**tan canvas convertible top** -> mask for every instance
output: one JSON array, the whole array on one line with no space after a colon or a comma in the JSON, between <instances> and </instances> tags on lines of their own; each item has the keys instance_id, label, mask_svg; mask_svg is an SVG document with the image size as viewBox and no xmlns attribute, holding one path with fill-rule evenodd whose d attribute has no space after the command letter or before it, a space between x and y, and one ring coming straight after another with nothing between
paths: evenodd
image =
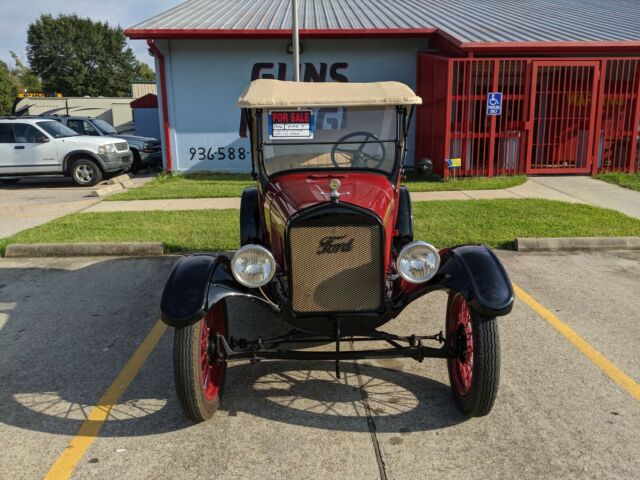
<instances>
[{"instance_id":1,"label":"tan canvas convertible top","mask_svg":"<svg viewBox=\"0 0 640 480\"><path fill-rule=\"evenodd\" d=\"M302 82L284 81L269 79L259 79L251 82L237 101L237 105L242 108L297 107L316 107L325 106L332 107L394 105L420 105L423 101L408 86L402 83L393 81L368 83L322 82Z\"/></svg>"}]
</instances>

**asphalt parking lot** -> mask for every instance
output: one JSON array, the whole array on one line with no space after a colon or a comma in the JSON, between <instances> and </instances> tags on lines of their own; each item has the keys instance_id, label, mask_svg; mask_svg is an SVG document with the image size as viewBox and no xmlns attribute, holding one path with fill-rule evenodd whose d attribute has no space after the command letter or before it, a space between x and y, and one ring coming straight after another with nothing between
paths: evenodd
<instances>
[{"instance_id":1,"label":"asphalt parking lot","mask_svg":"<svg viewBox=\"0 0 640 480\"><path fill-rule=\"evenodd\" d=\"M23 178L15 185L0 184L0 237L10 236L22 230L48 222L58 217L84 209L100 201L100 198L86 196L93 190L89 188L76 186L70 178L56 176L44 177Z\"/></svg>"},{"instance_id":2,"label":"asphalt parking lot","mask_svg":"<svg viewBox=\"0 0 640 480\"><path fill-rule=\"evenodd\" d=\"M101 201L103 198L87 196L97 187L79 187L69 178L54 175L50 176L30 177L22 177L18 183L9 185L0 183L0 238L12 235L22 230L46 223L56 218L85 209ZM138 176L133 179L136 186L153 178L148 175Z\"/></svg>"},{"instance_id":3,"label":"asphalt parking lot","mask_svg":"<svg viewBox=\"0 0 640 480\"><path fill-rule=\"evenodd\" d=\"M450 396L444 361L382 360L343 364L345 376L336 382L331 362L237 364L229 367L223 407L211 421L192 426L183 419L174 393L172 367L172 331L166 331L106 421L96 440L72 464L74 478L216 478L220 479L303 478L397 479L423 478L636 478L640 463L640 403L528 305L518 300L511 315L501 320L502 367L500 392L490 416L468 420L458 413ZM176 257L139 259L0 259L0 476L11 479L44 477L71 442L74 448L88 438L74 437L88 416L159 319L158 308L163 283ZM640 380L640 251L561 255L499 252L514 282L636 383ZM386 327L397 333L435 333L443 328L446 296L437 292L416 302ZM253 330L267 335L287 328L264 309L230 304L232 336L249 336Z\"/></svg>"}]
</instances>

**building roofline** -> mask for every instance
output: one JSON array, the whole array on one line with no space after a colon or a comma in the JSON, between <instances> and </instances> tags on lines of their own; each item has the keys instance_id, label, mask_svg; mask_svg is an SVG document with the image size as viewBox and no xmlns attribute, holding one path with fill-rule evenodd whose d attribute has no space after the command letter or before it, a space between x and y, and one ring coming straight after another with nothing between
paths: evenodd
<instances>
[{"instance_id":1,"label":"building roofline","mask_svg":"<svg viewBox=\"0 0 640 480\"><path fill-rule=\"evenodd\" d=\"M233 39L244 38L250 39L261 38L291 38L291 29L286 29L127 29L123 33L131 39L145 39L149 38L160 39L220 39L229 38ZM439 30L435 28L424 28L408 29L404 28L390 29L300 29L299 34L301 38L341 38L366 36L371 37L421 37L431 35Z\"/></svg>"},{"instance_id":2,"label":"building roofline","mask_svg":"<svg viewBox=\"0 0 640 480\"><path fill-rule=\"evenodd\" d=\"M463 42L447 32L437 28L418 28L414 29L398 28L396 29L301 29L299 33L301 38L350 38L359 37L380 38L387 37L404 38L427 37L435 35L451 47L455 51L462 53L476 53L481 54L504 53L510 54L540 52L551 53L588 51L593 52L640 52L640 40L616 41L550 41L546 42L536 41L512 42ZM282 39L291 37L291 29L126 29L124 34L132 39Z\"/></svg>"},{"instance_id":3,"label":"building roofline","mask_svg":"<svg viewBox=\"0 0 640 480\"><path fill-rule=\"evenodd\" d=\"M636 52L640 51L640 41L631 40L627 41L556 41L542 42L538 41L532 42L471 42L458 44L458 48L466 52L471 52L483 54L496 53L506 53L510 54L519 53L528 53L538 51L543 51L548 53L555 52L587 51L592 52L616 52L620 53L625 52Z\"/></svg>"}]
</instances>

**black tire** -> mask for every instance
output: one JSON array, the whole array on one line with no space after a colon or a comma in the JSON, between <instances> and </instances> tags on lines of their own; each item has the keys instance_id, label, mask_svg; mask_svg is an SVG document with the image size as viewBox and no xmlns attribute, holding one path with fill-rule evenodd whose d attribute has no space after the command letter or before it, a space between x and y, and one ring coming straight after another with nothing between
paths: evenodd
<instances>
[{"instance_id":1,"label":"black tire","mask_svg":"<svg viewBox=\"0 0 640 480\"><path fill-rule=\"evenodd\" d=\"M103 173L99 166L93 160L85 159L79 159L74 161L69 171L72 179L77 185L85 187L93 186L99 183L103 178Z\"/></svg>"},{"instance_id":2,"label":"black tire","mask_svg":"<svg viewBox=\"0 0 640 480\"><path fill-rule=\"evenodd\" d=\"M215 368L221 368L221 377L219 381L219 388L214 398L207 398L203 384L203 370L200 355L200 341L203 333L203 325L210 315L216 314L213 309L221 309L216 313L223 316L224 331L228 333L228 321L225 302L223 301L217 304L204 318L192 325L176 329L174 337L174 377L177 395L180 404L185 415L194 422L201 422L207 420L213 416L220 406L220 399L223 391L226 374L226 365ZM209 336L210 341L214 341L212 336Z\"/></svg>"},{"instance_id":3,"label":"black tire","mask_svg":"<svg viewBox=\"0 0 640 480\"><path fill-rule=\"evenodd\" d=\"M500 372L500 350L498 328L496 317L487 317L473 310L459 292L451 291L448 298L446 327L448 344L456 350L460 347L467 347L466 352L455 359L447 360L451 387L454 398L461 412L468 417L477 417L487 415L492 409L498 392ZM457 313L469 319L471 333L454 318L458 318ZM471 334L472 342L469 353L468 334ZM470 379L460 372L471 371ZM452 331L453 324L457 324L456 331Z\"/></svg>"},{"instance_id":4,"label":"black tire","mask_svg":"<svg viewBox=\"0 0 640 480\"><path fill-rule=\"evenodd\" d=\"M130 150L132 151L133 159L130 171L133 174L137 174L140 170L142 168L141 163L141 158L139 152L136 150Z\"/></svg>"},{"instance_id":5,"label":"black tire","mask_svg":"<svg viewBox=\"0 0 640 480\"><path fill-rule=\"evenodd\" d=\"M7 178L3 179L0 179L0 183L7 184L9 185L18 183L21 180L18 178Z\"/></svg>"}]
</instances>

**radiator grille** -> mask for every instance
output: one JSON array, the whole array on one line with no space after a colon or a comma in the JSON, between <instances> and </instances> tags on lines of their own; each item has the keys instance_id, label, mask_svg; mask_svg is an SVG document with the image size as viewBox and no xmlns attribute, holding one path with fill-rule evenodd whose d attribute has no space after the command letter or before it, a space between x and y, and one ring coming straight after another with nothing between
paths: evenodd
<instances>
[{"instance_id":1,"label":"radiator grille","mask_svg":"<svg viewBox=\"0 0 640 480\"><path fill-rule=\"evenodd\" d=\"M340 225L338 226L296 226L291 228L289 234L291 277L291 293L293 310L300 313L321 312L352 312L377 310L382 304L382 239L381 228L377 225Z\"/></svg>"},{"instance_id":2,"label":"radiator grille","mask_svg":"<svg viewBox=\"0 0 640 480\"><path fill-rule=\"evenodd\" d=\"M118 151L124 151L129 150L129 146L127 142L120 142L115 144L117 152Z\"/></svg>"}]
</instances>

